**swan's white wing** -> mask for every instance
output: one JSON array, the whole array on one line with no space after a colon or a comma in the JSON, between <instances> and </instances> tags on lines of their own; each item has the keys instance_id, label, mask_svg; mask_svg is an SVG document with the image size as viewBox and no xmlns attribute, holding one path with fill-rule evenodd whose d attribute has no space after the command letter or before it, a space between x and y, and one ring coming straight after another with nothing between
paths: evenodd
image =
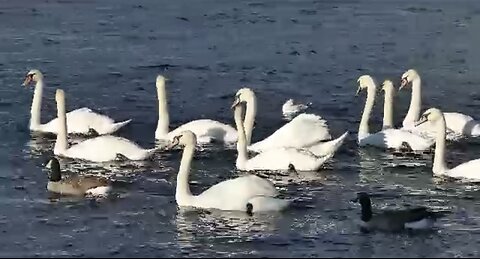
<instances>
[{"instance_id":1,"label":"swan's white wing","mask_svg":"<svg viewBox=\"0 0 480 259\"><path fill-rule=\"evenodd\" d=\"M300 104L295 104L293 103L293 99L288 99L282 106L282 111L284 115L292 115L296 113L298 113L308 108L309 106L310 105Z\"/></svg>"},{"instance_id":2,"label":"swan's white wing","mask_svg":"<svg viewBox=\"0 0 480 259\"><path fill-rule=\"evenodd\" d=\"M415 126L411 126L402 128L401 130L405 130L421 136L424 138L432 139L432 140L436 138L436 130L434 125L431 121L427 121L416 127ZM457 133L447 127L446 132L446 139L452 141L456 141L464 137L462 133Z\"/></svg>"},{"instance_id":3,"label":"swan's white wing","mask_svg":"<svg viewBox=\"0 0 480 259\"><path fill-rule=\"evenodd\" d=\"M475 136L477 132L480 134L480 126L476 126L479 124L472 117L461 113L451 112L444 113L447 130L446 140L456 141L466 136L473 135ZM401 128L429 138L436 138L436 130L435 126L432 122L428 121L418 126L414 126L410 124L403 128Z\"/></svg>"},{"instance_id":4,"label":"swan's white wing","mask_svg":"<svg viewBox=\"0 0 480 259\"><path fill-rule=\"evenodd\" d=\"M447 171L447 175L454 178L465 178L466 180L479 181L480 181L480 159L475 159L459 165L451 170Z\"/></svg>"},{"instance_id":5,"label":"swan's white wing","mask_svg":"<svg viewBox=\"0 0 480 259\"><path fill-rule=\"evenodd\" d=\"M130 120L124 122L116 123L115 124L114 120L107 116L93 112L91 109L85 107L83 108L77 109L66 114L67 120L68 129L68 133L84 134L88 133L90 129L94 129L100 135L113 133L120 128L130 122ZM45 124L42 127L43 130L54 133L57 133L58 129L58 117Z\"/></svg>"},{"instance_id":6,"label":"swan's white wing","mask_svg":"<svg viewBox=\"0 0 480 259\"><path fill-rule=\"evenodd\" d=\"M454 132L456 135L456 139L458 139L462 136L476 136L480 135L480 127L479 122L475 121L472 117L461 113L453 112L449 112L444 114L443 112L446 123L447 128Z\"/></svg>"},{"instance_id":7,"label":"swan's white wing","mask_svg":"<svg viewBox=\"0 0 480 259\"><path fill-rule=\"evenodd\" d=\"M349 133L348 131L336 139L325 142L320 142L311 146L305 148L317 156L321 156L332 155L336 152L343 143L346 137L347 137Z\"/></svg>"},{"instance_id":8,"label":"swan's white wing","mask_svg":"<svg viewBox=\"0 0 480 259\"><path fill-rule=\"evenodd\" d=\"M385 135L383 132L377 132L377 133L365 135L366 136L358 136L358 142L359 146L372 146L382 148L389 148Z\"/></svg>"},{"instance_id":9,"label":"swan's white wing","mask_svg":"<svg viewBox=\"0 0 480 259\"><path fill-rule=\"evenodd\" d=\"M278 192L272 183L267 180L254 175L248 175L224 181L213 186L201 194L195 197L193 206L205 208L214 208L224 210L234 210L245 211L248 201L252 198L258 196L274 197L278 195Z\"/></svg>"},{"instance_id":10,"label":"swan's white wing","mask_svg":"<svg viewBox=\"0 0 480 259\"><path fill-rule=\"evenodd\" d=\"M293 104L293 99L288 99L282 106L282 112L285 113L290 112L292 108Z\"/></svg>"},{"instance_id":11,"label":"swan's white wing","mask_svg":"<svg viewBox=\"0 0 480 259\"><path fill-rule=\"evenodd\" d=\"M359 145L362 146L370 145L382 148L391 148L398 149L402 147L403 143L408 144L413 150L418 151L427 150L433 145L434 141L431 139L425 138L419 135L405 130L397 129L388 129L380 131L374 134L371 134L364 138L359 140Z\"/></svg>"},{"instance_id":12,"label":"swan's white wing","mask_svg":"<svg viewBox=\"0 0 480 259\"><path fill-rule=\"evenodd\" d=\"M94 111L87 107L81 107L83 108L79 108L68 113L91 113Z\"/></svg>"},{"instance_id":13,"label":"swan's white wing","mask_svg":"<svg viewBox=\"0 0 480 259\"><path fill-rule=\"evenodd\" d=\"M294 166L296 170L303 171L314 171L319 169L324 162L332 156L317 157L314 154L307 150L292 148L279 148L277 149L272 149L258 154L246 162L245 169L250 171L255 170L288 170L291 163Z\"/></svg>"},{"instance_id":14,"label":"swan's white wing","mask_svg":"<svg viewBox=\"0 0 480 259\"><path fill-rule=\"evenodd\" d=\"M208 142L213 140L216 141L220 141L226 143L232 143L237 141L237 137L238 135L236 129L229 125L216 121L208 119L202 119L189 122L180 126L168 134L168 139L171 140L175 136L179 134L183 131L189 130L193 132L197 137L197 143L203 143Z\"/></svg>"},{"instance_id":15,"label":"swan's white wing","mask_svg":"<svg viewBox=\"0 0 480 259\"><path fill-rule=\"evenodd\" d=\"M472 117L461 113L453 112L444 112L443 114L444 116L447 128L448 128L454 131L454 132L461 133L466 124L470 121L474 120Z\"/></svg>"},{"instance_id":16,"label":"swan's white wing","mask_svg":"<svg viewBox=\"0 0 480 259\"><path fill-rule=\"evenodd\" d=\"M430 138L426 138L414 133L408 131L397 129L388 129L384 131L388 142L393 144L391 145L400 147L404 141L414 150L419 151L427 150L434 144L434 140Z\"/></svg>"},{"instance_id":17,"label":"swan's white wing","mask_svg":"<svg viewBox=\"0 0 480 259\"><path fill-rule=\"evenodd\" d=\"M103 162L115 160L118 154L121 154L131 160L142 160L147 158L152 155L155 149L143 149L135 143L127 139L114 136L107 135L86 140L68 148L64 155L68 157L82 159L97 162Z\"/></svg>"},{"instance_id":18,"label":"swan's white wing","mask_svg":"<svg viewBox=\"0 0 480 259\"><path fill-rule=\"evenodd\" d=\"M291 121L283 126L265 139L249 146L248 149L255 152L263 152L269 149L274 149L282 147L291 147L300 148L311 145L323 140L331 139L328 127L327 122L319 116L311 114L300 114Z\"/></svg>"}]
</instances>

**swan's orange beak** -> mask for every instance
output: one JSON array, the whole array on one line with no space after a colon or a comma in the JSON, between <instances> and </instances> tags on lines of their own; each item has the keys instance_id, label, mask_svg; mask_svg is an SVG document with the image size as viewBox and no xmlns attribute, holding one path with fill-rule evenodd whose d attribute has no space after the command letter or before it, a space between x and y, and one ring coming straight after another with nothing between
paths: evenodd
<instances>
[{"instance_id":1,"label":"swan's orange beak","mask_svg":"<svg viewBox=\"0 0 480 259\"><path fill-rule=\"evenodd\" d=\"M23 86L27 87L33 80L33 75L29 74L25 77L25 79L22 85Z\"/></svg>"},{"instance_id":2,"label":"swan's orange beak","mask_svg":"<svg viewBox=\"0 0 480 259\"><path fill-rule=\"evenodd\" d=\"M405 87L408 83L408 82L407 78L402 78L401 80L401 84L399 88L399 90L400 90Z\"/></svg>"}]
</instances>

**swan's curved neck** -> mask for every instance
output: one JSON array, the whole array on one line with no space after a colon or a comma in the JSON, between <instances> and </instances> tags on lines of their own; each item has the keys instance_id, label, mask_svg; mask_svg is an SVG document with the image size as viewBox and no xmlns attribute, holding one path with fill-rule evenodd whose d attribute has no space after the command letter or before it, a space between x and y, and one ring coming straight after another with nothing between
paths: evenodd
<instances>
[{"instance_id":1,"label":"swan's curved neck","mask_svg":"<svg viewBox=\"0 0 480 259\"><path fill-rule=\"evenodd\" d=\"M59 127L58 129L57 136L54 148L55 153L61 153L67 150L68 146L67 137L67 126L65 101L64 97L59 100L57 100L57 110L58 122L57 126Z\"/></svg>"},{"instance_id":2,"label":"swan's curved neck","mask_svg":"<svg viewBox=\"0 0 480 259\"><path fill-rule=\"evenodd\" d=\"M237 153L236 167L241 170L245 168L248 159L247 146L247 142L244 128L242 118L243 108L241 104L235 107L234 114L235 122L238 134L237 149L238 155Z\"/></svg>"},{"instance_id":3,"label":"swan's curved neck","mask_svg":"<svg viewBox=\"0 0 480 259\"><path fill-rule=\"evenodd\" d=\"M419 120L420 115L421 111L421 80L419 76L412 81L412 89L411 100L408 112L403 122L403 127L413 126L415 122Z\"/></svg>"},{"instance_id":4,"label":"swan's curved neck","mask_svg":"<svg viewBox=\"0 0 480 259\"><path fill-rule=\"evenodd\" d=\"M193 196L191 193L189 186L189 176L190 172L191 164L193 157L196 143L190 143L186 145L183 152L179 170L177 177L176 195L175 195L177 203L180 205L187 206L192 203Z\"/></svg>"},{"instance_id":5,"label":"swan's curved neck","mask_svg":"<svg viewBox=\"0 0 480 259\"><path fill-rule=\"evenodd\" d=\"M372 111L375 99L375 95L376 89L372 86L373 87L368 87L367 92L367 96L365 105L359 127L358 134L359 137L364 136L369 134L369 121L370 115Z\"/></svg>"},{"instance_id":6,"label":"swan's curved neck","mask_svg":"<svg viewBox=\"0 0 480 259\"><path fill-rule=\"evenodd\" d=\"M254 124L257 111L257 102L256 97L255 95L251 95L246 101L246 111L245 115L244 128L246 140L246 144L247 146L251 144L252 135L253 131Z\"/></svg>"},{"instance_id":7,"label":"swan's curved neck","mask_svg":"<svg viewBox=\"0 0 480 259\"><path fill-rule=\"evenodd\" d=\"M157 86L158 108L158 120L155 135L158 138L165 138L169 131L169 118L168 107L166 91L165 85L166 84L162 83L158 85Z\"/></svg>"},{"instance_id":8,"label":"swan's curved neck","mask_svg":"<svg viewBox=\"0 0 480 259\"><path fill-rule=\"evenodd\" d=\"M393 128L393 108L394 96L394 92L392 91L386 91L385 94L384 105L383 124L383 129Z\"/></svg>"},{"instance_id":9,"label":"swan's curved neck","mask_svg":"<svg viewBox=\"0 0 480 259\"><path fill-rule=\"evenodd\" d=\"M30 129L37 129L40 127L41 123L41 112L42 98L43 92L44 82L42 78L39 78L36 83L32 102L31 108Z\"/></svg>"},{"instance_id":10,"label":"swan's curved neck","mask_svg":"<svg viewBox=\"0 0 480 259\"><path fill-rule=\"evenodd\" d=\"M436 174L443 174L450 169L446 166L445 158L446 132L446 123L444 118L442 115L442 118L436 122L436 125L435 125L437 133L435 148L435 152L433 166L433 173Z\"/></svg>"}]
</instances>

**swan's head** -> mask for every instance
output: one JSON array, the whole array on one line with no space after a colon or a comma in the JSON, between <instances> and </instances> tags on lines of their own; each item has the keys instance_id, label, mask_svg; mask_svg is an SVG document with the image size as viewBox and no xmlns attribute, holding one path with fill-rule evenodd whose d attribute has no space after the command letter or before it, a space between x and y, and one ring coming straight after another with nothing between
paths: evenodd
<instances>
[{"instance_id":1,"label":"swan's head","mask_svg":"<svg viewBox=\"0 0 480 259\"><path fill-rule=\"evenodd\" d=\"M53 182L57 182L61 180L61 171L59 161L54 157L52 157L46 166L46 168L50 169L49 180Z\"/></svg>"},{"instance_id":2,"label":"swan's head","mask_svg":"<svg viewBox=\"0 0 480 259\"><path fill-rule=\"evenodd\" d=\"M172 141L171 142L167 147L166 149L168 150L172 149L177 146L195 145L197 141L196 135L191 131L187 130L188 131L184 131L177 135L173 137Z\"/></svg>"},{"instance_id":3,"label":"swan's head","mask_svg":"<svg viewBox=\"0 0 480 259\"><path fill-rule=\"evenodd\" d=\"M382 90L386 93L390 93L394 91L394 86L392 81L387 79L387 80L384 81L382 85L381 90Z\"/></svg>"},{"instance_id":4,"label":"swan's head","mask_svg":"<svg viewBox=\"0 0 480 259\"><path fill-rule=\"evenodd\" d=\"M415 121L415 126L417 126L422 124L428 121L433 122L439 121L439 120L443 118L443 114L442 111L436 108L430 108L421 115L420 119L416 122Z\"/></svg>"},{"instance_id":5,"label":"swan's head","mask_svg":"<svg viewBox=\"0 0 480 259\"><path fill-rule=\"evenodd\" d=\"M64 102L65 98L65 95L64 90L60 89L57 89L56 92L55 99L57 103L62 102Z\"/></svg>"},{"instance_id":6,"label":"swan's head","mask_svg":"<svg viewBox=\"0 0 480 259\"><path fill-rule=\"evenodd\" d=\"M368 89L372 88L375 89L376 87L375 83L372 77L368 75L363 75L359 77L357 81L359 85L357 90L356 95L357 95L364 89Z\"/></svg>"},{"instance_id":7,"label":"swan's head","mask_svg":"<svg viewBox=\"0 0 480 259\"><path fill-rule=\"evenodd\" d=\"M28 72L22 85L24 86L28 86L30 83L35 82L36 82L43 79L43 75L40 71L36 69L33 69Z\"/></svg>"},{"instance_id":8,"label":"swan's head","mask_svg":"<svg viewBox=\"0 0 480 259\"><path fill-rule=\"evenodd\" d=\"M412 69L410 69L407 71L402 75L400 88L398 89L401 89L408 85L408 84L414 80L418 79L419 77L419 76L416 70Z\"/></svg>"},{"instance_id":9,"label":"swan's head","mask_svg":"<svg viewBox=\"0 0 480 259\"><path fill-rule=\"evenodd\" d=\"M253 91L249 88L247 88L245 87L238 90L236 94L235 93L234 101L231 107L232 107L232 109L238 105L240 103L250 100L255 97L255 95Z\"/></svg>"},{"instance_id":10,"label":"swan's head","mask_svg":"<svg viewBox=\"0 0 480 259\"><path fill-rule=\"evenodd\" d=\"M165 87L165 82L170 81L167 78L162 75L158 75L156 79L156 86L157 88L161 87Z\"/></svg>"}]
</instances>

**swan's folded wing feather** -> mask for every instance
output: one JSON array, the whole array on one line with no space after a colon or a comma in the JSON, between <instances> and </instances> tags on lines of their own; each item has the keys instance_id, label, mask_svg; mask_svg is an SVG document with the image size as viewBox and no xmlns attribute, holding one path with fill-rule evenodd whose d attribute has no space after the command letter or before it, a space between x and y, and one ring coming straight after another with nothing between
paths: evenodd
<instances>
[{"instance_id":1,"label":"swan's folded wing feather","mask_svg":"<svg viewBox=\"0 0 480 259\"><path fill-rule=\"evenodd\" d=\"M124 138L108 135L86 140L70 147L67 151L68 156L71 157L101 162L104 161L111 161L115 159L117 154L121 154L130 159L135 160L140 160L150 156L151 150L142 148L135 143Z\"/></svg>"},{"instance_id":2,"label":"swan's folded wing feather","mask_svg":"<svg viewBox=\"0 0 480 259\"><path fill-rule=\"evenodd\" d=\"M202 119L189 122L180 126L168 134L168 138L170 139L184 131L189 130L193 132L198 137L197 142L202 143L201 140L204 139L205 141L210 140L221 140L227 142L235 142L237 138L237 133L236 129L229 125L216 121L208 119Z\"/></svg>"},{"instance_id":3,"label":"swan's folded wing feather","mask_svg":"<svg viewBox=\"0 0 480 259\"><path fill-rule=\"evenodd\" d=\"M85 107L81 107L83 108L79 108L74 110L68 113L70 113L93 113L93 110L89 109L91 108Z\"/></svg>"},{"instance_id":4,"label":"swan's folded wing feather","mask_svg":"<svg viewBox=\"0 0 480 259\"><path fill-rule=\"evenodd\" d=\"M348 131L346 132L336 139L325 142L320 142L308 147L308 150L317 156L320 156L333 155L339 148L344 142L345 138L348 136L349 132Z\"/></svg>"},{"instance_id":5,"label":"swan's folded wing feather","mask_svg":"<svg viewBox=\"0 0 480 259\"><path fill-rule=\"evenodd\" d=\"M449 112L443 113L446 122L447 132L446 140L456 141L465 137L464 132L468 124L475 120L472 117L464 114L453 112ZM402 129L408 130L416 134L420 134L424 137L426 137L434 139L436 136L436 131L435 126L430 120L417 126L414 126L410 124L403 128Z\"/></svg>"},{"instance_id":6,"label":"swan's folded wing feather","mask_svg":"<svg viewBox=\"0 0 480 259\"><path fill-rule=\"evenodd\" d=\"M249 146L249 150L257 152L262 152L269 149L273 149L281 147L292 147L299 148L311 145L314 143L324 140L331 139L331 137L326 120L322 119L320 116L312 114L300 114L265 139Z\"/></svg>"},{"instance_id":7,"label":"swan's folded wing feather","mask_svg":"<svg viewBox=\"0 0 480 259\"><path fill-rule=\"evenodd\" d=\"M417 151L424 150L428 149L434 143L433 139L429 139L403 129L386 129L376 133L367 135L359 139L359 146L373 146L381 148L390 148L397 149L401 148L404 142L408 144L412 149Z\"/></svg>"},{"instance_id":8,"label":"swan's folded wing feather","mask_svg":"<svg viewBox=\"0 0 480 259\"><path fill-rule=\"evenodd\" d=\"M280 148L276 149L272 149L258 154L252 158L247 161L246 168L249 170L289 170L289 164L292 164L296 170L305 171L311 171L318 170L322 164L326 162L331 156L318 157L309 151L304 149L288 148Z\"/></svg>"},{"instance_id":9,"label":"swan's folded wing feather","mask_svg":"<svg viewBox=\"0 0 480 259\"><path fill-rule=\"evenodd\" d=\"M103 134L111 130L115 121L111 118L105 115L93 112L91 109L86 108L82 108L71 112L67 113L68 128L70 133L70 126L74 130L79 133L86 133L90 128L96 130L99 134Z\"/></svg>"},{"instance_id":10,"label":"swan's folded wing feather","mask_svg":"<svg viewBox=\"0 0 480 259\"><path fill-rule=\"evenodd\" d=\"M197 206L207 208L215 208L225 210L236 210L245 211L248 200L256 196L263 196L274 197L278 195L278 192L274 185L269 181L254 175L248 175L224 181L217 184L211 187L196 197Z\"/></svg>"},{"instance_id":11,"label":"swan's folded wing feather","mask_svg":"<svg viewBox=\"0 0 480 259\"><path fill-rule=\"evenodd\" d=\"M476 181L480 181L480 159L476 159L464 163L459 165L452 169L446 172L449 177L458 178L465 178L465 180Z\"/></svg>"}]
</instances>

